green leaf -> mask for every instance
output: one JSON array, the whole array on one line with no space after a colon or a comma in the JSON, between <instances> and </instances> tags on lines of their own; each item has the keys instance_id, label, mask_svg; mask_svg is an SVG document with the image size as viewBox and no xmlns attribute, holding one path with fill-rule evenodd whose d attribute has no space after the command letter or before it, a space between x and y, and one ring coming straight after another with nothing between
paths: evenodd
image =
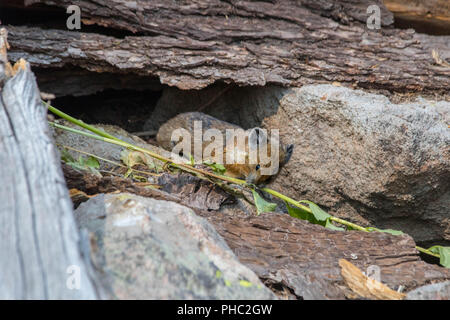
<instances>
[{"instance_id":1,"label":"green leaf","mask_svg":"<svg viewBox=\"0 0 450 320\"><path fill-rule=\"evenodd\" d=\"M75 160L71 155L68 150L64 148L64 149L61 150L61 160L65 162L65 163L74 162L75 162Z\"/></svg>"},{"instance_id":2,"label":"green leaf","mask_svg":"<svg viewBox=\"0 0 450 320\"><path fill-rule=\"evenodd\" d=\"M83 165L78 162L68 162L67 164L71 166L73 168L77 170L79 170L84 171L88 169Z\"/></svg>"},{"instance_id":3,"label":"green leaf","mask_svg":"<svg viewBox=\"0 0 450 320\"><path fill-rule=\"evenodd\" d=\"M263 212L272 212L276 210L277 204L268 202L261 197L256 191L252 189L252 191L255 203L257 209L257 213L258 215L262 213Z\"/></svg>"},{"instance_id":4,"label":"green leaf","mask_svg":"<svg viewBox=\"0 0 450 320\"><path fill-rule=\"evenodd\" d=\"M292 206L286 203L288 211L288 212L291 216L299 219L308 221L314 224L318 224L324 226L325 226L325 223L320 221L315 218L314 214L304 209L298 207Z\"/></svg>"},{"instance_id":5,"label":"green leaf","mask_svg":"<svg viewBox=\"0 0 450 320\"><path fill-rule=\"evenodd\" d=\"M439 254L440 258L440 264L445 267L448 268L450 268L450 247L445 247L436 245L429 248L428 250L434 253L435 253Z\"/></svg>"},{"instance_id":6,"label":"green leaf","mask_svg":"<svg viewBox=\"0 0 450 320\"><path fill-rule=\"evenodd\" d=\"M332 223L330 219L328 218L325 223L325 227L330 229L332 230L341 231L345 231L345 229L341 227L338 227L333 224Z\"/></svg>"},{"instance_id":7,"label":"green leaf","mask_svg":"<svg viewBox=\"0 0 450 320\"><path fill-rule=\"evenodd\" d=\"M98 169L100 168L100 165L98 159L92 156L90 156L84 163L86 166L91 168Z\"/></svg>"},{"instance_id":8,"label":"green leaf","mask_svg":"<svg viewBox=\"0 0 450 320\"><path fill-rule=\"evenodd\" d=\"M301 208L290 206L286 201L286 206L288 210L289 215L295 218L301 219L302 220L306 220L314 224L318 224L318 222L311 213Z\"/></svg>"},{"instance_id":9,"label":"green leaf","mask_svg":"<svg viewBox=\"0 0 450 320\"><path fill-rule=\"evenodd\" d=\"M80 155L77 161L64 149L61 152L61 159L68 165L77 170L85 171L89 171L98 176L102 176L98 170L100 166L98 159L95 157L91 156L87 159Z\"/></svg>"},{"instance_id":10,"label":"green leaf","mask_svg":"<svg viewBox=\"0 0 450 320\"><path fill-rule=\"evenodd\" d=\"M369 232L375 231L380 232L388 233L394 235L400 235L404 234L403 232L399 230L389 229L380 229L372 227L368 227L365 229Z\"/></svg>"},{"instance_id":11,"label":"green leaf","mask_svg":"<svg viewBox=\"0 0 450 320\"><path fill-rule=\"evenodd\" d=\"M202 163L204 164L211 168L214 172L223 175L225 173L226 169L222 164L220 164L207 160Z\"/></svg>"},{"instance_id":12,"label":"green leaf","mask_svg":"<svg viewBox=\"0 0 450 320\"><path fill-rule=\"evenodd\" d=\"M307 203L309 206L315 218L320 222L324 222L325 225L325 222L332 216L323 210L316 204L310 201L306 200L301 200L300 203Z\"/></svg>"},{"instance_id":13,"label":"green leaf","mask_svg":"<svg viewBox=\"0 0 450 320\"><path fill-rule=\"evenodd\" d=\"M291 206L286 202L287 209L290 216L303 220L306 220L314 224L321 225L331 230L341 231L345 231L345 229L337 226L333 225L330 219L331 215L325 212L319 207L315 204L311 202L305 200L301 202L308 203L312 212L311 213L299 207L295 207Z\"/></svg>"}]
</instances>

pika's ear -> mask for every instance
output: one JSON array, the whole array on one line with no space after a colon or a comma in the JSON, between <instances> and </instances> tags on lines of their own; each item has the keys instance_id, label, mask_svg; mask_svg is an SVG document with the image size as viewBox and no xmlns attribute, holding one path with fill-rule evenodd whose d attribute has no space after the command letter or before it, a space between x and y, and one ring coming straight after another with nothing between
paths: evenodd
<instances>
[{"instance_id":1,"label":"pika's ear","mask_svg":"<svg viewBox=\"0 0 450 320\"><path fill-rule=\"evenodd\" d=\"M250 130L249 139L249 146L252 148L256 148L259 146L263 146L267 144L267 134L265 129L262 129L257 127Z\"/></svg>"},{"instance_id":2,"label":"pika's ear","mask_svg":"<svg viewBox=\"0 0 450 320\"><path fill-rule=\"evenodd\" d=\"M294 146L293 144L290 144L286 146L285 152L285 156L284 163L282 164L286 164L289 161L291 157L293 152Z\"/></svg>"}]
</instances>

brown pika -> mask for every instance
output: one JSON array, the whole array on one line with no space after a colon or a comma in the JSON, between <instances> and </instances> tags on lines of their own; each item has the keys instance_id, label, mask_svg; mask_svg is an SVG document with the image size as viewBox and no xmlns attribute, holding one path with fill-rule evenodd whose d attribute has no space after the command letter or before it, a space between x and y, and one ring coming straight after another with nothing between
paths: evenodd
<instances>
[{"instance_id":1,"label":"brown pika","mask_svg":"<svg viewBox=\"0 0 450 320\"><path fill-rule=\"evenodd\" d=\"M213 129L224 137L222 141L223 155L223 164L226 170L225 175L246 180L247 183L255 184L259 184L278 174L280 168L288 162L293 152L293 145L284 145L279 141L278 136L271 135L268 137L264 130L257 128L250 129L245 131L241 127L215 118L206 114L199 112L182 113L164 123L160 128L157 134L157 141L160 146L169 151L173 151L175 146L183 139L173 134L175 130L185 130L184 132L189 134L191 141L188 141L192 147L196 143L201 144L202 154L205 160L204 150L213 142L204 139L204 134L206 130ZM234 162L227 161L227 155L230 156L230 152L237 159L240 155L242 161ZM233 129L235 136L233 136L230 143L227 134L229 129ZM196 135L193 128L198 128L201 123L201 133ZM215 157L215 151L211 151L211 156ZM276 155L276 147L278 147L278 158ZM263 149L263 154L257 151ZM238 142L240 137L245 139Z\"/></svg>"}]
</instances>

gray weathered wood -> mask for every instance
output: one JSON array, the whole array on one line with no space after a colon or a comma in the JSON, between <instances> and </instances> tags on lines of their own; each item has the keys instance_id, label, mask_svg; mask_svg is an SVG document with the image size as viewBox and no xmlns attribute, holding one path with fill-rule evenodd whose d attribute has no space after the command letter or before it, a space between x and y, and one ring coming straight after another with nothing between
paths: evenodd
<instances>
[{"instance_id":1,"label":"gray weathered wood","mask_svg":"<svg viewBox=\"0 0 450 320\"><path fill-rule=\"evenodd\" d=\"M99 294L88 273L89 269L86 265L80 250L78 231L74 222L72 206L63 177L56 151L53 146L46 121L46 110L40 101L39 93L34 76L27 63L23 63L23 68L5 82L0 98L0 248L0 299L91 299L98 298ZM78 266L80 271L80 289L72 290L66 285L70 275L66 270L71 266Z\"/></svg>"}]
</instances>

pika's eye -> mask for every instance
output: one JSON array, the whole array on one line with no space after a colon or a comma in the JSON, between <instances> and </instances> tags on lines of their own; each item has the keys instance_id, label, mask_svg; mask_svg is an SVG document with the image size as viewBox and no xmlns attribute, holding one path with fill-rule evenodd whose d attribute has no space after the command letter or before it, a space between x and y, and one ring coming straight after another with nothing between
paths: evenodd
<instances>
[{"instance_id":1,"label":"pika's eye","mask_svg":"<svg viewBox=\"0 0 450 320\"><path fill-rule=\"evenodd\" d=\"M255 166L257 167L254 169L259 170L260 169L260 165L259 164Z\"/></svg>"}]
</instances>

